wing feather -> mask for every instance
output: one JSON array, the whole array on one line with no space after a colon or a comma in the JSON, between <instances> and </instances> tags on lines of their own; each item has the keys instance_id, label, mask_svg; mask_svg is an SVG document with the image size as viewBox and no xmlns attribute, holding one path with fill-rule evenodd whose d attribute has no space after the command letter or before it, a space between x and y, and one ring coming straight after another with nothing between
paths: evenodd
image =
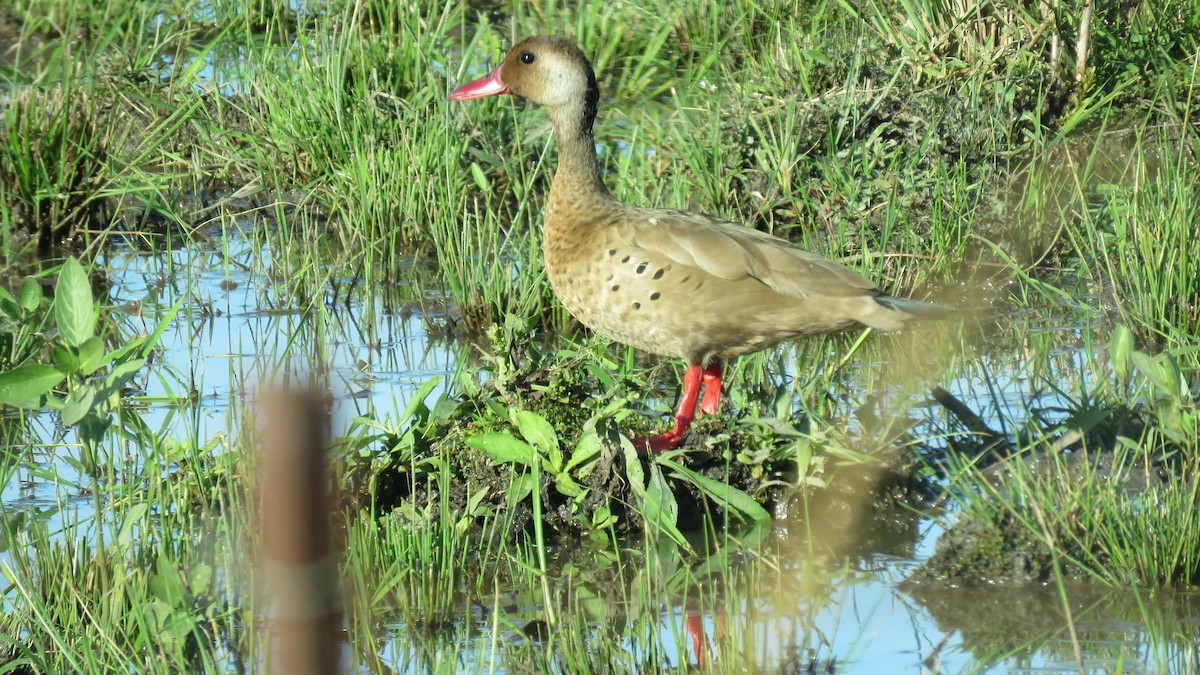
<instances>
[{"instance_id":1,"label":"wing feather","mask_svg":"<svg viewBox=\"0 0 1200 675\"><path fill-rule=\"evenodd\" d=\"M755 278L782 295L797 297L821 296L832 297L849 297L876 294L876 285L856 272L825 257L796 247L786 240L739 225L696 213L664 210L646 210L628 222L630 242L636 246L663 256L677 264L694 267L719 278L734 281L748 277Z\"/></svg>"}]
</instances>

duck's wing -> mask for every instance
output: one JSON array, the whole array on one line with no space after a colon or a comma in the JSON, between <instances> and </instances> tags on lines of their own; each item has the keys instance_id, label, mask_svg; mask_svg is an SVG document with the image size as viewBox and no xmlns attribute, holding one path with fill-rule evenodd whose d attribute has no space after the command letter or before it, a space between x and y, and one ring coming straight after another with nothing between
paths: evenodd
<instances>
[{"instance_id":1,"label":"duck's wing","mask_svg":"<svg viewBox=\"0 0 1200 675\"><path fill-rule=\"evenodd\" d=\"M879 294L876 285L858 273L821 255L803 250L780 238L703 214L672 210L637 210L626 221L626 238L635 246L661 255L677 264L692 267L722 280L735 281L750 277L758 280L781 295L793 297L849 297Z\"/></svg>"}]
</instances>

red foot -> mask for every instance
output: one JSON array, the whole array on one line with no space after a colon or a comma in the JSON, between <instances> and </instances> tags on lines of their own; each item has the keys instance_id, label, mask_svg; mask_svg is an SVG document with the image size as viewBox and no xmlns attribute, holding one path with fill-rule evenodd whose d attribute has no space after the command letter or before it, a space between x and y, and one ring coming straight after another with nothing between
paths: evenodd
<instances>
[{"instance_id":1,"label":"red foot","mask_svg":"<svg viewBox=\"0 0 1200 675\"><path fill-rule=\"evenodd\" d=\"M637 436L632 439L633 444L639 455L645 456L650 453L657 454L663 453L675 448L681 441L686 432L676 433L674 429L670 431L656 436Z\"/></svg>"},{"instance_id":2,"label":"red foot","mask_svg":"<svg viewBox=\"0 0 1200 675\"><path fill-rule=\"evenodd\" d=\"M700 404L701 413L714 414L719 410L721 387L722 365L718 360L705 369L698 363L690 364L684 376L682 396L675 414L675 423L672 429L662 434L650 437L640 436L634 438L633 443L639 454L644 455L648 452L659 454L675 448L686 434L695 416L702 383L705 389L703 400Z\"/></svg>"}]
</instances>

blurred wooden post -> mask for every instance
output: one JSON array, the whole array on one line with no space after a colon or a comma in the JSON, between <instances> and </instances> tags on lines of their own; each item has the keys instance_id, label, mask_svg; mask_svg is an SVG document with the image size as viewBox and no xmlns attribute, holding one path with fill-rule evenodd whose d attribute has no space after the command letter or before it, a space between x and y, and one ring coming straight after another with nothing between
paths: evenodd
<instances>
[{"instance_id":1,"label":"blurred wooden post","mask_svg":"<svg viewBox=\"0 0 1200 675\"><path fill-rule=\"evenodd\" d=\"M275 391L264 397L266 420L261 467L262 512L260 526L265 584L267 589L271 671L283 675L323 675L336 673L340 651L341 609L338 591L337 564L330 541L330 505L324 468L330 417L322 398L314 389L304 392Z\"/></svg>"},{"instance_id":2,"label":"blurred wooden post","mask_svg":"<svg viewBox=\"0 0 1200 675\"><path fill-rule=\"evenodd\" d=\"M1090 29L1094 10L1094 0L1087 0L1081 15L1076 46L1075 84L1082 84L1087 73L1087 63L1089 56Z\"/></svg>"}]
</instances>

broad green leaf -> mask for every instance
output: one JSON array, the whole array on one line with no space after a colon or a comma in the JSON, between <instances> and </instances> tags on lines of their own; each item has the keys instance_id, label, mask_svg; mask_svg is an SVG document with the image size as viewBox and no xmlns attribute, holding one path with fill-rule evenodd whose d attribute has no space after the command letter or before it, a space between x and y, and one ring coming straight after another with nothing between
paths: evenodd
<instances>
[{"instance_id":1,"label":"broad green leaf","mask_svg":"<svg viewBox=\"0 0 1200 675\"><path fill-rule=\"evenodd\" d=\"M646 485L646 499L643 506L644 514L648 520L655 522L666 522L673 525L677 522L678 508L674 496L661 471L655 463L649 463L649 479Z\"/></svg>"},{"instance_id":2,"label":"broad green leaf","mask_svg":"<svg viewBox=\"0 0 1200 675\"><path fill-rule=\"evenodd\" d=\"M469 167L470 172L477 186L482 192L490 192L490 184L485 174L476 162L472 162Z\"/></svg>"},{"instance_id":3,"label":"broad green leaf","mask_svg":"<svg viewBox=\"0 0 1200 675\"><path fill-rule=\"evenodd\" d=\"M19 406L37 406L40 398L51 390L65 378L64 374L54 367L46 364L28 364L0 374L0 403Z\"/></svg>"},{"instance_id":4,"label":"broad green leaf","mask_svg":"<svg viewBox=\"0 0 1200 675\"><path fill-rule=\"evenodd\" d=\"M565 467L564 471L568 472L579 466L599 457L601 450L601 442L598 434L594 428L586 430L580 438Z\"/></svg>"},{"instance_id":5,"label":"broad green leaf","mask_svg":"<svg viewBox=\"0 0 1200 675\"><path fill-rule=\"evenodd\" d=\"M1130 356L1140 372L1150 381L1152 385L1163 393L1179 399L1182 390L1186 393L1186 385L1182 383L1182 378L1177 364L1169 354L1161 354L1156 357L1151 357L1143 352L1137 351Z\"/></svg>"},{"instance_id":6,"label":"broad green leaf","mask_svg":"<svg viewBox=\"0 0 1200 675\"><path fill-rule=\"evenodd\" d=\"M102 442L112 425L111 421L107 416L93 415L86 415L78 424L76 428L81 441L86 445L95 446ZM92 472L92 468L87 468L88 473Z\"/></svg>"},{"instance_id":7,"label":"broad green leaf","mask_svg":"<svg viewBox=\"0 0 1200 675\"><path fill-rule=\"evenodd\" d=\"M125 385L145 364L144 359L135 359L124 363L121 363L113 367L105 379L103 388L98 394L99 400L105 400L114 395L118 394Z\"/></svg>"},{"instance_id":8,"label":"broad green leaf","mask_svg":"<svg viewBox=\"0 0 1200 675\"><path fill-rule=\"evenodd\" d=\"M632 494L640 500L645 500L645 479L640 457L636 453L632 443L629 439L621 437L620 441L625 461L626 477Z\"/></svg>"},{"instance_id":9,"label":"broad green leaf","mask_svg":"<svg viewBox=\"0 0 1200 675\"><path fill-rule=\"evenodd\" d=\"M518 411L516 415L517 425L523 437L531 444L545 451L558 446L558 440L551 424L538 414L528 411Z\"/></svg>"},{"instance_id":10,"label":"broad green leaf","mask_svg":"<svg viewBox=\"0 0 1200 675\"><path fill-rule=\"evenodd\" d=\"M485 486L478 490L468 498L466 513L469 517L474 517L486 515L489 510L485 508L481 509L480 505L485 497L489 494L490 488Z\"/></svg>"},{"instance_id":11,"label":"broad green leaf","mask_svg":"<svg viewBox=\"0 0 1200 675\"><path fill-rule=\"evenodd\" d=\"M686 540L677 528L678 506L669 484L656 464L652 462L649 465L649 479L646 485L645 497L642 507L644 516L648 525L661 531L682 547L689 548Z\"/></svg>"},{"instance_id":12,"label":"broad green leaf","mask_svg":"<svg viewBox=\"0 0 1200 675\"><path fill-rule=\"evenodd\" d=\"M52 360L54 367L64 374L73 374L79 372L79 360L76 351L65 345L55 345L52 351Z\"/></svg>"},{"instance_id":13,"label":"broad green leaf","mask_svg":"<svg viewBox=\"0 0 1200 675\"><path fill-rule=\"evenodd\" d=\"M163 639L161 633L174 611L172 607L166 603L159 600L153 600L145 605L145 611L149 623L155 631L155 638Z\"/></svg>"},{"instance_id":14,"label":"broad green leaf","mask_svg":"<svg viewBox=\"0 0 1200 675\"><path fill-rule=\"evenodd\" d=\"M516 463L531 467L537 456L530 445L508 433L498 432L490 432L467 439L468 445L483 452L496 463Z\"/></svg>"},{"instance_id":15,"label":"broad green leaf","mask_svg":"<svg viewBox=\"0 0 1200 675\"><path fill-rule=\"evenodd\" d=\"M64 425L71 426L82 420L93 407L97 391L93 386L81 384L74 387L67 396L60 414Z\"/></svg>"},{"instance_id":16,"label":"broad green leaf","mask_svg":"<svg viewBox=\"0 0 1200 675\"><path fill-rule=\"evenodd\" d=\"M592 529L606 529L617 522L617 518L611 513L611 509L607 506L602 506L594 511L592 515Z\"/></svg>"},{"instance_id":17,"label":"broad green leaf","mask_svg":"<svg viewBox=\"0 0 1200 675\"><path fill-rule=\"evenodd\" d=\"M1185 432L1185 422L1183 413L1179 406L1166 399L1159 399L1154 407L1157 424L1163 433L1176 442L1185 442L1191 434Z\"/></svg>"},{"instance_id":18,"label":"broad green leaf","mask_svg":"<svg viewBox=\"0 0 1200 675\"><path fill-rule=\"evenodd\" d=\"M171 607L180 607L187 596L187 589L179 572L167 555L159 556L157 567L157 574L150 580L151 592L160 600Z\"/></svg>"},{"instance_id":19,"label":"broad green leaf","mask_svg":"<svg viewBox=\"0 0 1200 675\"><path fill-rule=\"evenodd\" d=\"M441 382L442 378L438 376L424 382L411 397L408 402L405 410L399 419L397 425L403 424L413 417L421 407L425 405L425 400L428 396Z\"/></svg>"},{"instance_id":20,"label":"broad green leaf","mask_svg":"<svg viewBox=\"0 0 1200 675\"><path fill-rule=\"evenodd\" d=\"M0 311L10 322L19 322L22 318L22 309L10 295L7 297L0 297Z\"/></svg>"},{"instance_id":21,"label":"broad green leaf","mask_svg":"<svg viewBox=\"0 0 1200 675\"><path fill-rule=\"evenodd\" d=\"M1110 417L1113 411L1107 408L1099 407L1095 408L1085 408L1074 413L1066 420L1061 424L1064 428L1083 433L1090 431L1100 423Z\"/></svg>"},{"instance_id":22,"label":"broad green leaf","mask_svg":"<svg viewBox=\"0 0 1200 675\"><path fill-rule=\"evenodd\" d=\"M1138 442L1124 435L1119 435L1114 439L1118 445L1135 452L1139 452L1142 450Z\"/></svg>"},{"instance_id":23,"label":"broad green leaf","mask_svg":"<svg viewBox=\"0 0 1200 675\"><path fill-rule=\"evenodd\" d=\"M440 421L446 421L453 418L461 404L460 401L444 393L437 400L432 409L431 416L433 420Z\"/></svg>"},{"instance_id":24,"label":"broad green leaf","mask_svg":"<svg viewBox=\"0 0 1200 675\"><path fill-rule=\"evenodd\" d=\"M818 487L824 487L824 481L810 474L813 463L813 445L810 439L806 437L795 440L790 447L793 453L793 459L796 465L796 475L798 479L806 484Z\"/></svg>"},{"instance_id":25,"label":"broad green leaf","mask_svg":"<svg viewBox=\"0 0 1200 675\"><path fill-rule=\"evenodd\" d=\"M352 427L357 426L361 426L365 428L381 432L382 433L374 435L374 438L378 438L384 435L390 435L394 433L393 428L383 424L371 417L367 416L355 416L350 421Z\"/></svg>"},{"instance_id":26,"label":"broad green leaf","mask_svg":"<svg viewBox=\"0 0 1200 675\"><path fill-rule=\"evenodd\" d=\"M508 407L499 398L492 398L487 400L486 407L489 413L497 417L508 419Z\"/></svg>"},{"instance_id":27,"label":"broad green leaf","mask_svg":"<svg viewBox=\"0 0 1200 675\"><path fill-rule=\"evenodd\" d=\"M14 322L22 320L23 311L21 306L18 302L6 288L0 285L0 312L7 318Z\"/></svg>"},{"instance_id":28,"label":"broad green leaf","mask_svg":"<svg viewBox=\"0 0 1200 675\"><path fill-rule=\"evenodd\" d=\"M527 472L513 479L506 494L506 505L510 511L518 504L519 504L529 497L532 493L534 482L532 473Z\"/></svg>"},{"instance_id":29,"label":"broad green leaf","mask_svg":"<svg viewBox=\"0 0 1200 675\"><path fill-rule=\"evenodd\" d=\"M25 311L30 312L36 309L39 305L43 297L41 286L34 277L27 277L20 288L19 295L19 301L20 305Z\"/></svg>"},{"instance_id":30,"label":"broad green leaf","mask_svg":"<svg viewBox=\"0 0 1200 675\"><path fill-rule=\"evenodd\" d=\"M698 473L672 460L659 458L659 461L684 477L701 489L704 493L726 509L734 513L745 522L755 524L769 522L772 518L769 512L748 494L723 482L714 480Z\"/></svg>"},{"instance_id":31,"label":"broad green leaf","mask_svg":"<svg viewBox=\"0 0 1200 675\"><path fill-rule=\"evenodd\" d=\"M597 364L588 364L585 366L590 378L595 380L599 389L607 389L612 387L616 384L616 380L609 371Z\"/></svg>"},{"instance_id":32,"label":"broad green leaf","mask_svg":"<svg viewBox=\"0 0 1200 675\"><path fill-rule=\"evenodd\" d=\"M45 410L61 411L65 402L52 392L45 394L38 402L37 400L36 405Z\"/></svg>"},{"instance_id":33,"label":"broad green leaf","mask_svg":"<svg viewBox=\"0 0 1200 675\"><path fill-rule=\"evenodd\" d=\"M101 364L102 359L104 355L104 347L103 340L98 337L94 336L86 341L79 347L78 362L78 372L85 376L92 374Z\"/></svg>"},{"instance_id":34,"label":"broad green leaf","mask_svg":"<svg viewBox=\"0 0 1200 675\"><path fill-rule=\"evenodd\" d=\"M566 496L574 498L584 493L584 488L578 483L566 472L562 472L555 476L555 485L558 492Z\"/></svg>"},{"instance_id":35,"label":"broad green leaf","mask_svg":"<svg viewBox=\"0 0 1200 675\"><path fill-rule=\"evenodd\" d=\"M87 273L73 256L62 265L56 285L54 303L55 318L62 338L70 346L77 347L95 334L96 319L95 308Z\"/></svg>"},{"instance_id":36,"label":"broad green leaf","mask_svg":"<svg viewBox=\"0 0 1200 675\"><path fill-rule=\"evenodd\" d=\"M207 592L214 576L214 571L211 565L204 564L197 564L190 569L188 573L188 586L194 595L199 595Z\"/></svg>"},{"instance_id":37,"label":"broad green leaf","mask_svg":"<svg viewBox=\"0 0 1200 675\"><path fill-rule=\"evenodd\" d=\"M1113 371L1120 379L1124 380L1129 376L1130 358L1133 351L1134 343L1133 333L1125 325L1119 325L1115 329L1110 340L1109 347L1110 360Z\"/></svg>"},{"instance_id":38,"label":"broad green leaf","mask_svg":"<svg viewBox=\"0 0 1200 675\"><path fill-rule=\"evenodd\" d=\"M563 472L562 456L557 437L552 426L541 416L528 411L517 411L516 416L517 426L525 440L549 459L549 470L556 474Z\"/></svg>"},{"instance_id":39,"label":"broad green leaf","mask_svg":"<svg viewBox=\"0 0 1200 675\"><path fill-rule=\"evenodd\" d=\"M158 635L159 639L171 649L177 649L177 645L188 637L196 628L198 622L196 617L183 606L170 614L167 621L162 630Z\"/></svg>"},{"instance_id":40,"label":"broad green leaf","mask_svg":"<svg viewBox=\"0 0 1200 675\"><path fill-rule=\"evenodd\" d=\"M806 49L801 51L803 62L819 63L830 68L837 68L838 64L826 54L821 51L810 49Z\"/></svg>"},{"instance_id":41,"label":"broad green leaf","mask_svg":"<svg viewBox=\"0 0 1200 675\"><path fill-rule=\"evenodd\" d=\"M662 532L682 548L692 552L691 547L676 526L677 507L673 494L664 483L661 473L653 462L650 463L651 472L651 482L647 485L641 459L637 454L631 442L627 438L621 437L621 445L626 462L626 472L631 491L637 499L634 505L639 508L648 532Z\"/></svg>"}]
</instances>

